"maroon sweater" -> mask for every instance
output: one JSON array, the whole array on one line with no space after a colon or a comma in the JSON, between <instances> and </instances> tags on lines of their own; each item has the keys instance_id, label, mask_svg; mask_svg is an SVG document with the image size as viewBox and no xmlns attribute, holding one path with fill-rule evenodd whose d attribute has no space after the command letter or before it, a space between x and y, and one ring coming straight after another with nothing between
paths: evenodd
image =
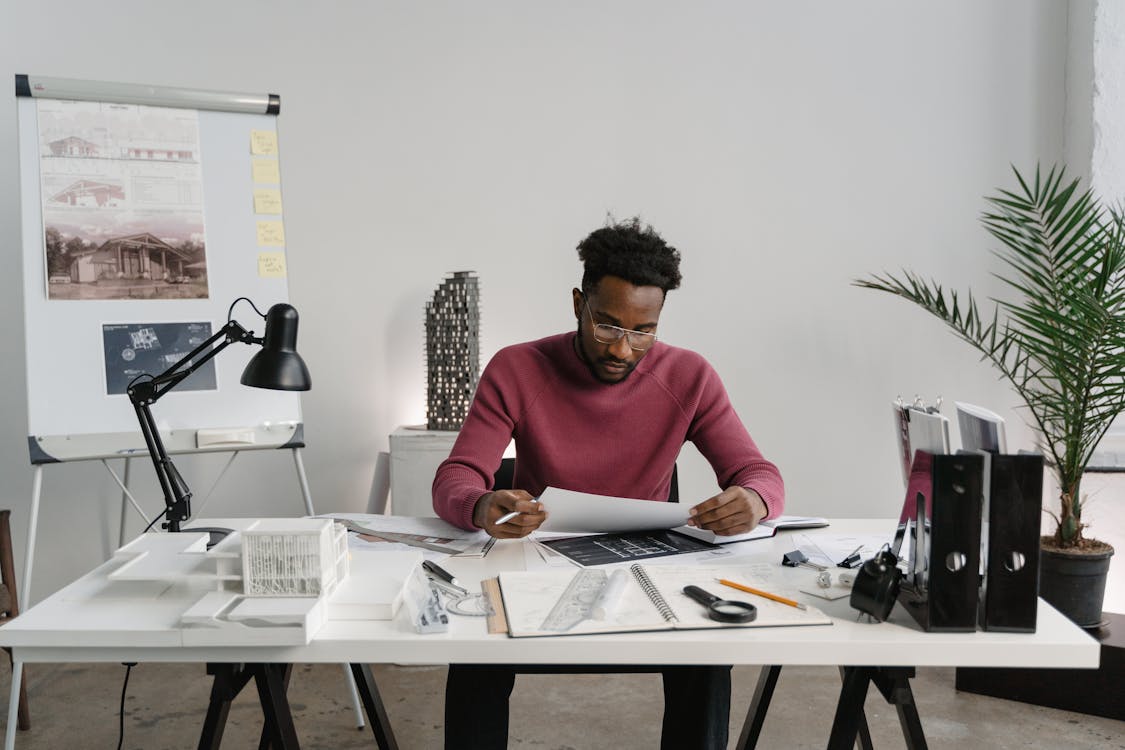
<instances>
[{"instance_id":1,"label":"maroon sweater","mask_svg":"<svg viewBox=\"0 0 1125 750\"><path fill-rule=\"evenodd\" d=\"M548 486L605 495L666 501L674 466L683 443L690 439L714 469L720 488L742 486L759 492L773 517L783 512L784 486L776 466L764 458L733 409L719 376L699 354L657 342L624 381L610 385L596 380L574 349L574 332L504 348L493 357L481 377L471 408L449 457L438 468L433 485L433 505L437 515L462 528L473 529L472 512L478 499L492 489L493 476L509 443L514 437L517 456L514 485L536 497ZM692 505L707 498L701 497L690 501Z\"/></svg>"}]
</instances>

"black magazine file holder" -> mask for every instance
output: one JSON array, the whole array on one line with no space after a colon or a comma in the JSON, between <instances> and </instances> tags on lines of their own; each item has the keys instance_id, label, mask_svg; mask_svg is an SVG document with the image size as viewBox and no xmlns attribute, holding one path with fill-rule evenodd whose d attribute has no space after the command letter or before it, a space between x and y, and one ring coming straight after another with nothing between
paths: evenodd
<instances>
[{"instance_id":1,"label":"black magazine file holder","mask_svg":"<svg viewBox=\"0 0 1125 750\"><path fill-rule=\"evenodd\" d=\"M894 545L896 555L904 543L909 547L908 554L899 554L908 564L899 589L899 601L922 628L928 631L960 632L976 630L981 559L981 521L983 456L974 454L937 455L917 450L913 459L907 492Z\"/></svg>"}]
</instances>

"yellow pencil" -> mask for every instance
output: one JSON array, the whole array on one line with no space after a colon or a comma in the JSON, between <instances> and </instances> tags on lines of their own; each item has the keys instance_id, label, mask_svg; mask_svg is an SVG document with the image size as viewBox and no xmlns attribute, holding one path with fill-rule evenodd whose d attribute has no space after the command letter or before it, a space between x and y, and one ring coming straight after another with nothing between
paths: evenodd
<instances>
[{"instance_id":1,"label":"yellow pencil","mask_svg":"<svg viewBox=\"0 0 1125 750\"><path fill-rule=\"evenodd\" d=\"M719 583L748 593L762 597L803 610L807 609L805 605L790 599L725 579L717 579Z\"/></svg>"}]
</instances>

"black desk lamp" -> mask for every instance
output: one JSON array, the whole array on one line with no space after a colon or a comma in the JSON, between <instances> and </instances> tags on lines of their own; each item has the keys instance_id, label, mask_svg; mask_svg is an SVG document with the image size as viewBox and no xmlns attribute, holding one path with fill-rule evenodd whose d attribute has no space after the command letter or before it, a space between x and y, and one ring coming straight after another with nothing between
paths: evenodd
<instances>
[{"instance_id":1,"label":"black desk lamp","mask_svg":"<svg viewBox=\"0 0 1125 750\"><path fill-rule=\"evenodd\" d=\"M240 383L247 386L279 390L303 391L311 388L311 380L305 364L296 351L298 316L296 309L285 303L274 304L264 316L249 299L243 297L235 300L228 311L228 322L214 335L158 376L142 374L129 383L127 393L134 408L166 502L165 521L161 526L172 532L180 532L180 524L191 516L190 502L192 494L168 455L161 439L149 407L177 385L232 343L258 344L264 347L250 360L242 375ZM245 299L265 321L264 338L258 338L231 318L235 304Z\"/></svg>"}]
</instances>

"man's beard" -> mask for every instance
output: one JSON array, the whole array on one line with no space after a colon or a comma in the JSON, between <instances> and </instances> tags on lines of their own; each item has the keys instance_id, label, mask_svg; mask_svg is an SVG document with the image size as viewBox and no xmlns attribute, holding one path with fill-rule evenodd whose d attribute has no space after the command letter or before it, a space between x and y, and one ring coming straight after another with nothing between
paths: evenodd
<instances>
[{"instance_id":1,"label":"man's beard","mask_svg":"<svg viewBox=\"0 0 1125 750\"><path fill-rule=\"evenodd\" d=\"M610 357L597 359L593 358L586 352L582 330L582 324L579 320L576 334L575 349L580 358L584 362L594 378L600 382L609 385L616 385L624 382L634 371L639 360L629 363ZM617 363L624 364L627 368L618 378L607 378L597 367L597 362Z\"/></svg>"}]
</instances>

